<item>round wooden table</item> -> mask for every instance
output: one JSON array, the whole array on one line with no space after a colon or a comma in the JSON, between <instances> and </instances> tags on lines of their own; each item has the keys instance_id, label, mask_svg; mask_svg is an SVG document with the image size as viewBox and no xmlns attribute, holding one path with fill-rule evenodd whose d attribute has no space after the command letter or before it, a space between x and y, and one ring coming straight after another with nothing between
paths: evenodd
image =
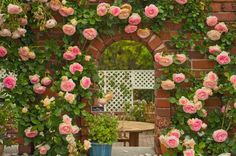
<instances>
[{"instance_id":1,"label":"round wooden table","mask_svg":"<svg viewBox=\"0 0 236 156\"><path fill-rule=\"evenodd\" d=\"M119 132L128 132L129 134L129 145L132 146L139 146L139 133L146 131L149 131L154 130L154 124L152 123L143 122L129 121L123 120L125 121L121 120L123 121L119 121L119 125L118 128Z\"/></svg>"}]
</instances>

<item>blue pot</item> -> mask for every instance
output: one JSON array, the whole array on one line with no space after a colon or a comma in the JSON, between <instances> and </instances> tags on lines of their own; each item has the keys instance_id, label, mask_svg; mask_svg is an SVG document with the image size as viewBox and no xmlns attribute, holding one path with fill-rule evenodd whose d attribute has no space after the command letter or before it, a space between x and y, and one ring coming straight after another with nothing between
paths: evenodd
<instances>
[{"instance_id":1,"label":"blue pot","mask_svg":"<svg viewBox=\"0 0 236 156\"><path fill-rule=\"evenodd\" d=\"M90 155L91 156L111 156L112 149L112 145L106 144L101 144L93 142L92 141L92 146L89 151Z\"/></svg>"}]
</instances>

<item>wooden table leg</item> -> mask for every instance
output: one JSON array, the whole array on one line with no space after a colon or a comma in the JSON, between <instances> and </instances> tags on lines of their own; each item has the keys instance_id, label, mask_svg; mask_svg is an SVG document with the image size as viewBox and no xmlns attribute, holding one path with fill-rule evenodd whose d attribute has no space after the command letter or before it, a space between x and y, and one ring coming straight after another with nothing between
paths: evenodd
<instances>
[{"instance_id":1,"label":"wooden table leg","mask_svg":"<svg viewBox=\"0 0 236 156\"><path fill-rule=\"evenodd\" d=\"M129 135L129 146L139 146L139 132L130 132Z\"/></svg>"}]
</instances>

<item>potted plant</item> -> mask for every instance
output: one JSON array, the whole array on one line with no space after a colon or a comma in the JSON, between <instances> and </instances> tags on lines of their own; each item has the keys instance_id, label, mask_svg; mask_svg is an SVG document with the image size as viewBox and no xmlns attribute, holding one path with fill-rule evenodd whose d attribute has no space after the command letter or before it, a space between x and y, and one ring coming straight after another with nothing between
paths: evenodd
<instances>
[{"instance_id":1,"label":"potted plant","mask_svg":"<svg viewBox=\"0 0 236 156\"><path fill-rule=\"evenodd\" d=\"M95 115L87 114L86 119L88 125L89 131L89 137L92 142L92 146L90 150L90 156L111 156L112 147L112 143L116 141L117 141L118 133L118 119L114 116L110 114L97 114Z\"/></svg>"}]
</instances>

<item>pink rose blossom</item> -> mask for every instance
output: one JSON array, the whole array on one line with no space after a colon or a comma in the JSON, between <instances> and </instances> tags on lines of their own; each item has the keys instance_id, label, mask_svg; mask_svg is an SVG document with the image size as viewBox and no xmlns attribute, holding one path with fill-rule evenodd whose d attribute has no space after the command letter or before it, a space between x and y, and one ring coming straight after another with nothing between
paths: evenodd
<instances>
[{"instance_id":1,"label":"pink rose blossom","mask_svg":"<svg viewBox=\"0 0 236 156\"><path fill-rule=\"evenodd\" d=\"M16 81L17 81L15 77L13 76L8 76L3 79L3 83L4 87L11 90L15 88L16 86Z\"/></svg>"},{"instance_id":2,"label":"pink rose blossom","mask_svg":"<svg viewBox=\"0 0 236 156\"><path fill-rule=\"evenodd\" d=\"M0 32L0 36L5 37L11 37L12 34L10 30L8 29L2 29Z\"/></svg>"},{"instance_id":3,"label":"pink rose blossom","mask_svg":"<svg viewBox=\"0 0 236 156\"><path fill-rule=\"evenodd\" d=\"M208 26L215 26L218 22L218 18L215 16L211 16L207 17L207 18L206 22Z\"/></svg>"},{"instance_id":4,"label":"pink rose blossom","mask_svg":"<svg viewBox=\"0 0 236 156\"><path fill-rule=\"evenodd\" d=\"M179 100L179 104L182 105L186 105L190 102L186 97L182 96Z\"/></svg>"},{"instance_id":5,"label":"pink rose blossom","mask_svg":"<svg viewBox=\"0 0 236 156\"><path fill-rule=\"evenodd\" d=\"M27 18L21 18L19 21L21 26L25 26L29 23L28 22Z\"/></svg>"},{"instance_id":6,"label":"pink rose blossom","mask_svg":"<svg viewBox=\"0 0 236 156\"><path fill-rule=\"evenodd\" d=\"M72 74L76 74L74 73L77 72L77 71L81 73L82 73L83 69L83 66L81 64L77 63L74 63L70 65L69 69Z\"/></svg>"},{"instance_id":7,"label":"pink rose blossom","mask_svg":"<svg viewBox=\"0 0 236 156\"><path fill-rule=\"evenodd\" d=\"M110 13L111 14L116 17L116 16L120 16L118 15L122 12L121 11L120 7L115 6L111 6L109 11Z\"/></svg>"},{"instance_id":8,"label":"pink rose blossom","mask_svg":"<svg viewBox=\"0 0 236 156\"><path fill-rule=\"evenodd\" d=\"M60 1L51 0L49 3L49 7L54 11L56 11L60 9L61 8L61 4Z\"/></svg>"},{"instance_id":9,"label":"pink rose blossom","mask_svg":"<svg viewBox=\"0 0 236 156\"><path fill-rule=\"evenodd\" d=\"M159 10L154 4L150 4L150 5L145 7L145 15L150 18L154 18L158 15L159 11Z\"/></svg>"},{"instance_id":10,"label":"pink rose blossom","mask_svg":"<svg viewBox=\"0 0 236 156\"><path fill-rule=\"evenodd\" d=\"M67 102L71 104L75 101L76 95L71 93L69 93L67 92L64 97L64 98Z\"/></svg>"},{"instance_id":11,"label":"pink rose blossom","mask_svg":"<svg viewBox=\"0 0 236 156\"><path fill-rule=\"evenodd\" d=\"M173 74L173 81L177 83L180 83L184 81L185 79L185 75L182 73L178 73L180 74Z\"/></svg>"},{"instance_id":12,"label":"pink rose blossom","mask_svg":"<svg viewBox=\"0 0 236 156\"><path fill-rule=\"evenodd\" d=\"M173 129L169 132L168 133L169 136L174 136L179 139L181 135L180 131L177 129Z\"/></svg>"},{"instance_id":13,"label":"pink rose blossom","mask_svg":"<svg viewBox=\"0 0 236 156\"><path fill-rule=\"evenodd\" d=\"M10 14L19 14L24 10L20 7L22 6L15 5L13 4L9 4L7 7L7 12Z\"/></svg>"},{"instance_id":14,"label":"pink rose blossom","mask_svg":"<svg viewBox=\"0 0 236 156\"><path fill-rule=\"evenodd\" d=\"M207 36L210 40L215 41L219 40L221 37L221 32L215 30L211 30L207 32Z\"/></svg>"},{"instance_id":15,"label":"pink rose blossom","mask_svg":"<svg viewBox=\"0 0 236 156\"><path fill-rule=\"evenodd\" d=\"M182 5L186 4L188 1L186 0L176 0L176 2Z\"/></svg>"},{"instance_id":16,"label":"pink rose blossom","mask_svg":"<svg viewBox=\"0 0 236 156\"><path fill-rule=\"evenodd\" d=\"M111 4L105 3L100 3L97 7L97 15L100 16L105 16L108 12L110 5Z\"/></svg>"},{"instance_id":17,"label":"pink rose blossom","mask_svg":"<svg viewBox=\"0 0 236 156\"><path fill-rule=\"evenodd\" d=\"M154 57L155 61L155 62L159 62L162 56L162 54L160 53L156 53Z\"/></svg>"},{"instance_id":18,"label":"pink rose blossom","mask_svg":"<svg viewBox=\"0 0 236 156\"><path fill-rule=\"evenodd\" d=\"M194 104L194 105L197 111L198 110L202 109L202 103L203 102L199 101Z\"/></svg>"},{"instance_id":19,"label":"pink rose blossom","mask_svg":"<svg viewBox=\"0 0 236 156\"><path fill-rule=\"evenodd\" d=\"M31 128L32 130L32 127L28 127L28 128L24 130L25 134L26 137L30 138L34 138L38 135L38 131L37 130L33 130L32 132Z\"/></svg>"},{"instance_id":20,"label":"pink rose blossom","mask_svg":"<svg viewBox=\"0 0 236 156\"><path fill-rule=\"evenodd\" d=\"M132 33L136 32L138 27L134 25L127 25L124 30L125 32L129 34Z\"/></svg>"},{"instance_id":21,"label":"pink rose blossom","mask_svg":"<svg viewBox=\"0 0 236 156\"><path fill-rule=\"evenodd\" d=\"M209 46L209 53L213 54L219 52L221 52L221 47L217 45L213 46Z\"/></svg>"},{"instance_id":22,"label":"pink rose blossom","mask_svg":"<svg viewBox=\"0 0 236 156\"><path fill-rule=\"evenodd\" d=\"M172 63L173 65L173 55L168 55L160 57L160 58L158 62L160 65L166 67L171 65Z\"/></svg>"},{"instance_id":23,"label":"pink rose blossom","mask_svg":"<svg viewBox=\"0 0 236 156\"><path fill-rule=\"evenodd\" d=\"M218 23L215 27L215 31L216 30L220 32L228 32L228 29L224 22L222 22Z\"/></svg>"},{"instance_id":24,"label":"pink rose blossom","mask_svg":"<svg viewBox=\"0 0 236 156\"><path fill-rule=\"evenodd\" d=\"M224 129L220 129L215 131L214 131L212 135L213 138L215 142L223 142L228 138L228 134L227 131L223 130Z\"/></svg>"},{"instance_id":25,"label":"pink rose blossom","mask_svg":"<svg viewBox=\"0 0 236 156\"><path fill-rule=\"evenodd\" d=\"M215 73L211 71L212 72L210 72L206 75L205 79L208 79L212 81L218 81L218 77L216 73L215 75Z\"/></svg>"},{"instance_id":26,"label":"pink rose blossom","mask_svg":"<svg viewBox=\"0 0 236 156\"><path fill-rule=\"evenodd\" d=\"M229 57L229 53L228 53L224 51L220 53L216 58L217 62L221 65L225 65L230 63L231 62L231 58Z\"/></svg>"},{"instance_id":27,"label":"pink rose blossom","mask_svg":"<svg viewBox=\"0 0 236 156\"><path fill-rule=\"evenodd\" d=\"M6 48L2 46L0 46L0 57L5 57L7 54L8 53Z\"/></svg>"},{"instance_id":28,"label":"pink rose blossom","mask_svg":"<svg viewBox=\"0 0 236 156\"><path fill-rule=\"evenodd\" d=\"M195 156L195 151L192 149L185 149L187 150L183 151L183 155L186 156Z\"/></svg>"},{"instance_id":29,"label":"pink rose blossom","mask_svg":"<svg viewBox=\"0 0 236 156\"><path fill-rule=\"evenodd\" d=\"M61 86L60 86L62 91L69 92L73 91L76 85L73 81L74 80L70 79L68 80L64 80L61 82Z\"/></svg>"},{"instance_id":30,"label":"pink rose blossom","mask_svg":"<svg viewBox=\"0 0 236 156\"><path fill-rule=\"evenodd\" d=\"M72 128L71 124L63 123L62 122L59 126L59 133L63 135L66 135L71 133L72 129Z\"/></svg>"},{"instance_id":31,"label":"pink rose blossom","mask_svg":"<svg viewBox=\"0 0 236 156\"><path fill-rule=\"evenodd\" d=\"M196 96L198 100L204 100L208 99L209 95L209 94L206 89L200 88L202 89L198 89L195 93Z\"/></svg>"},{"instance_id":32,"label":"pink rose blossom","mask_svg":"<svg viewBox=\"0 0 236 156\"><path fill-rule=\"evenodd\" d=\"M203 129L206 129L207 128L207 124L203 123L202 126Z\"/></svg>"},{"instance_id":33,"label":"pink rose blossom","mask_svg":"<svg viewBox=\"0 0 236 156\"><path fill-rule=\"evenodd\" d=\"M85 57L85 61L90 61L91 60L91 56L90 55L86 55Z\"/></svg>"},{"instance_id":34,"label":"pink rose blossom","mask_svg":"<svg viewBox=\"0 0 236 156\"><path fill-rule=\"evenodd\" d=\"M236 75L232 75L230 78L230 81L232 84L236 84Z\"/></svg>"},{"instance_id":35,"label":"pink rose blossom","mask_svg":"<svg viewBox=\"0 0 236 156\"><path fill-rule=\"evenodd\" d=\"M42 84L35 84L33 87L34 92L38 94L42 94L45 93L46 89L46 87L41 85Z\"/></svg>"},{"instance_id":36,"label":"pink rose blossom","mask_svg":"<svg viewBox=\"0 0 236 156\"><path fill-rule=\"evenodd\" d=\"M79 132L80 128L79 127L75 125L76 126L72 126L72 134L77 134Z\"/></svg>"},{"instance_id":37,"label":"pink rose blossom","mask_svg":"<svg viewBox=\"0 0 236 156\"><path fill-rule=\"evenodd\" d=\"M202 112L204 117L207 117L208 113L207 113L206 109L201 109Z\"/></svg>"},{"instance_id":38,"label":"pink rose blossom","mask_svg":"<svg viewBox=\"0 0 236 156\"><path fill-rule=\"evenodd\" d=\"M141 21L141 16L139 14L135 13L133 13L129 18L128 22L129 20L129 24L134 25L138 25Z\"/></svg>"},{"instance_id":39,"label":"pink rose blossom","mask_svg":"<svg viewBox=\"0 0 236 156\"><path fill-rule=\"evenodd\" d=\"M88 29L84 29L83 32L83 36L88 40L92 40L96 38L98 34L96 29L92 28L86 28Z\"/></svg>"},{"instance_id":40,"label":"pink rose blossom","mask_svg":"<svg viewBox=\"0 0 236 156\"><path fill-rule=\"evenodd\" d=\"M75 34L76 30L75 26L70 24L65 24L62 29L63 29L63 31L66 35L71 36Z\"/></svg>"},{"instance_id":41,"label":"pink rose blossom","mask_svg":"<svg viewBox=\"0 0 236 156\"><path fill-rule=\"evenodd\" d=\"M150 29L146 28L144 29L138 29L137 34L140 38L144 39L150 36L151 32Z\"/></svg>"},{"instance_id":42,"label":"pink rose blossom","mask_svg":"<svg viewBox=\"0 0 236 156\"><path fill-rule=\"evenodd\" d=\"M67 124L71 124L72 120L68 115L63 115L63 122Z\"/></svg>"},{"instance_id":43,"label":"pink rose blossom","mask_svg":"<svg viewBox=\"0 0 236 156\"><path fill-rule=\"evenodd\" d=\"M83 89L88 89L90 87L91 83L91 79L87 77L83 77L80 81L80 84Z\"/></svg>"},{"instance_id":44,"label":"pink rose blossom","mask_svg":"<svg viewBox=\"0 0 236 156\"><path fill-rule=\"evenodd\" d=\"M39 149L38 149L40 154L42 155L46 155L48 151L50 148L50 146L48 145L44 145L46 146L40 146Z\"/></svg>"},{"instance_id":45,"label":"pink rose blossom","mask_svg":"<svg viewBox=\"0 0 236 156\"><path fill-rule=\"evenodd\" d=\"M212 89L217 89L217 83L218 85L217 81L214 81L207 79L205 81L204 79L203 85L204 87Z\"/></svg>"},{"instance_id":46,"label":"pink rose blossom","mask_svg":"<svg viewBox=\"0 0 236 156\"><path fill-rule=\"evenodd\" d=\"M187 59L186 55L184 54L176 54L176 58L180 63L181 64L185 63Z\"/></svg>"},{"instance_id":47,"label":"pink rose blossom","mask_svg":"<svg viewBox=\"0 0 236 156\"><path fill-rule=\"evenodd\" d=\"M174 148L178 147L179 143L179 139L174 136L169 136L165 139L167 147L170 148Z\"/></svg>"},{"instance_id":48,"label":"pink rose blossom","mask_svg":"<svg viewBox=\"0 0 236 156\"><path fill-rule=\"evenodd\" d=\"M60 7L59 12L61 16L66 17L74 14L74 9L70 7L68 7L62 6L64 7Z\"/></svg>"},{"instance_id":49,"label":"pink rose blossom","mask_svg":"<svg viewBox=\"0 0 236 156\"><path fill-rule=\"evenodd\" d=\"M87 140L84 140L84 149L87 150L91 148L91 142Z\"/></svg>"},{"instance_id":50,"label":"pink rose blossom","mask_svg":"<svg viewBox=\"0 0 236 156\"><path fill-rule=\"evenodd\" d=\"M203 124L202 120L201 120L197 118L192 118L194 119L189 119L187 122L190 127L190 129L196 132L197 132L202 128L202 124Z\"/></svg>"},{"instance_id":51,"label":"pink rose blossom","mask_svg":"<svg viewBox=\"0 0 236 156\"><path fill-rule=\"evenodd\" d=\"M185 138L183 142L183 146L187 147L188 149L188 147L194 149L195 144L196 144L194 140L195 139L191 139Z\"/></svg>"},{"instance_id":52,"label":"pink rose blossom","mask_svg":"<svg viewBox=\"0 0 236 156\"><path fill-rule=\"evenodd\" d=\"M36 74L34 75L30 75L29 77L30 81L32 84L36 84L39 83L40 79L40 76Z\"/></svg>"},{"instance_id":53,"label":"pink rose blossom","mask_svg":"<svg viewBox=\"0 0 236 156\"><path fill-rule=\"evenodd\" d=\"M67 49L75 55L81 55L82 54L80 48L79 50L78 46L72 46Z\"/></svg>"},{"instance_id":54,"label":"pink rose blossom","mask_svg":"<svg viewBox=\"0 0 236 156\"><path fill-rule=\"evenodd\" d=\"M21 28L17 28L17 32L18 32L20 36L24 36L27 31L25 30L27 29Z\"/></svg>"},{"instance_id":55,"label":"pink rose blossom","mask_svg":"<svg viewBox=\"0 0 236 156\"><path fill-rule=\"evenodd\" d=\"M236 109L236 101L234 104L234 108Z\"/></svg>"},{"instance_id":56,"label":"pink rose blossom","mask_svg":"<svg viewBox=\"0 0 236 156\"><path fill-rule=\"evenodd\" d=\"M194 114L198 111L197 110L194 104L190 103L185 104L187 105L183 105L183 111L186 113L190 114Z\"/></svg>"},{"instance_id":57,"label":"pink rose blossom","mask_svg":"<svg viewBox=\"0 0 236 156\"><path fill-rule=\"evenodd\" d=\"M68 61L74 60L76 57L77 56L73 54L73 53L69 51L70 52L66 52L63 54L63 58Z\"/></svg>"},{"instance_id":58,"label":"pink rose blossom","mask_svg":"<svg viewBox=\"0 0 236 156\"><path fill-rule=\"evenodd\" d=\"M52 80L48 77L44 77L41 81L41 84L45 86L49 86L51 84Z\"/></svg>"},{"instance_id":59,"label":"pink rose blossom","mask_svg":"<svg viewBox=\"0 0 236 156\"><path fill-rule=\"evenodd\" d=\"M171 90L175 88L175 86L174 82L170 80L165 80L167 81L162 81L161 84L162 89L165 90Z\"/></svg>"},{"instance_id":60,"label":"pink rose blossom","mask_svg":"<svg viewBox=\"0 0 236 156\"><path fill-rule=\"evenodd\" d=\"M57 25L57 21L54 19L48 19L50 20L46 21L45 27L49 29L53 28Z\"/></svg>"}]
</instances>

